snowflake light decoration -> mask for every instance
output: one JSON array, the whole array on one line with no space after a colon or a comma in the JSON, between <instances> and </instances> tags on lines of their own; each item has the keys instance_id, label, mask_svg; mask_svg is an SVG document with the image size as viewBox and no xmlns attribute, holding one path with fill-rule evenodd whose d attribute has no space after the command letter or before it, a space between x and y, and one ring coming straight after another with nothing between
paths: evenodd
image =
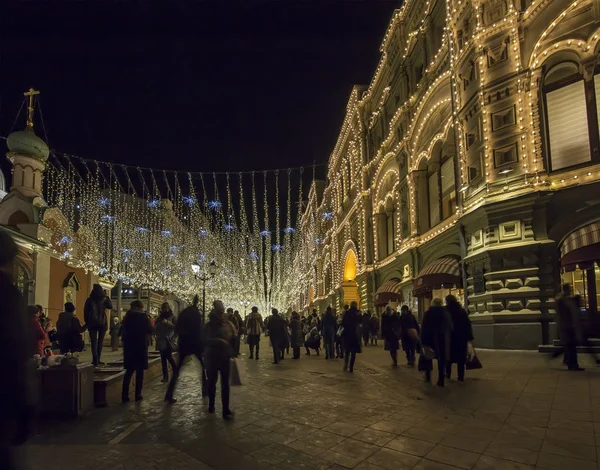
<instances>
[{"instance_id":1,"label":"snowflake light decoration","mask_svg":"<svg viewBox=\"0 0 600 470\"><path fill-rule=\"evenodd\" d=\"M147 206L150 208L157 208L159 207L161 203L160 199L155 198L155 199L150 200L147 202Z\"/></svg>"},{"instance_id":2,"label":"snowflake light decoration","mask_svg":"<svg viewBox=\"0 0 600 470\"><path fill-rule=\"evenodd\" d=\"M105 215L101 217L101 222L105 224L111 224L115 222L116 220L116 216Z\"/></svg>"},{"instance_id":3,"label":"snowflake light decoration","mask_svg":"<svg viewBox=\"0 0 600 470\"><path fill-rule=\"evenodd\" d=\"M250 259L253 261L257 261L259 260L259 256L256 251L251 251L249 254Z\"/></svg>"},{"instance_id":4,"label":"snowflake light decoration","mask_svg":"<svg viewBox=\"0 0 600 470\"><path fill-rule=\"evenodd\" d=\"M264 237L265 238L270 236L272 232L268 230L264 230L260 232L260 236Z\"/></svg>"},{"instance_id":5,"label":"snowflake light decoration","mask_svg":"<svg viewBox=\"0 0 600 470\"><path fill-rule=\"evenodd\" d=\"M281 245L274 244L276 245L272 245L272 251L276 252L280 252L282 251L284 247Z\"/></svg>"},{"instance_id":6,"label":"snowflake light decoration","mask_svg":"<svg viewBox=\"0 0 600 470\"><path fill-rule=\"evenodd\" d=\"M135 228L136 232L143 234L145 233L149 233L150 231L151 230L147 228L142 226L136 226Z\"/></svg>"},{"instance_id":7,"label":"snowflake light decoration","mask_svg":"<svg viewBox=\"0 0 600 470\"><path fill-rule=\"evenodd\" d=\"M284 233L291 234L295 233L295 229L292 227L290 226L283 229Z\"/></svg>"},{"instance_id":8,"label":"snowflake light decoration","mask_svg":"<svg viewBox=\"0 0 600 470\"><path fill-rule=\"evenodd\" d=\"M208 207L212 210L217 211L221 209L222 205L223 204L219 201L217 200L213 200L208 202Z\"/></svg>"},{"instance_id":9,"label":"snowflake light decoration","mask_svg":"<svg viewBox=\"0 0 600 470\"><path fill-rule=\"evenodd\" d=\"M163 236L168 238L172 237L172 232L169 230L162 230L161 233Z\"/></svg>"},{"instance_id":10,"label":"snowflake light decoration","mask_svg":"<svg viewBox=\"0 0 600 470\"><path fill-rule=\"evenodd\" d=\"M181 199L183 199L183 203L189 207L191 207L195 205L197 201L195 197L196 196L185 196Z\"/></svg>"},{"instance_id":11,"label":"snowflake light decoration","mask_svg":"<svg viewBox=\"0 0 600 470\"><path fill-rule=\"evenodd\" d=\"M334 216L334 212L328 211L324 212L323 211L322 216L323 220L328 221L332 220Z\"/></svg>"},{"instance_id":12,"label":"snowflake light decoration","mask_svg":"<svg viewBox=\"0 0 600 470\"><path fill-rule=\"evenodd\" d=\"M98 200L98 205L103 208L109 208L111 204L111 199L107 197L103 196L101 196Z\"/></svg>"},{"instance_id":13,"label":"snowflake light decoration","mask_svg":"<svg viewBox=\"0 0 600 470\"><path fill-rule=\"evenodd\" d=\"M208 230L204 229L200 229L198 234L200 237L204 237L208 236Z\"/></svg>"},{"instance_id":14,"label":"snowflake light decoration","mask_svg":"<svg viewBox=\"0 0 600 470\"><path fill-rule=\"evenodd\" d=\"M57 242L62 245L70 244L72 241L71 237L67 236L64 236Z\"/></svg>"}]
</instances>

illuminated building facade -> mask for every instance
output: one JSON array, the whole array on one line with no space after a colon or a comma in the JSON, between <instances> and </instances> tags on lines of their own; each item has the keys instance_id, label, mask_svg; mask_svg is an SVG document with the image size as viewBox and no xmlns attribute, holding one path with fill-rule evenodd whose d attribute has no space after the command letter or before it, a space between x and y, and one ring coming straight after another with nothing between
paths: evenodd
<instances>
[{"instance_id":1,"label":"illuminated building facade","mask_svg":"<svg viewBox=\"0 0 600 470\"><path fill-rule=\"evenodd\" d=\"M386 305L407 304L421 315L433 299L452 293L468 306L477 344L482 347L532 349L556 337L554 298L562 281L571 283L581 298L588 327L597 331L598 301L600 297L600 136L600 2L593 0L406 0L394 14L383 39L379 64L369 86L353 88L339 137L330 158L326 183L312 187L304 216L306 255L313 266L301 303L306 308L333 306L339 311L345 303L358 299L363 309L380 310Z\"/></svg>"}]
</instances>

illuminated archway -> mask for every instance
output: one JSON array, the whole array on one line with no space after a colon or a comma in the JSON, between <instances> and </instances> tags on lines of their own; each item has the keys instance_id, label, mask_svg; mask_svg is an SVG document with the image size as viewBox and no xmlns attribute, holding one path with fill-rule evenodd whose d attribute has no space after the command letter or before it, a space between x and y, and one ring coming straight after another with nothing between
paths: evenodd
<instances>
[{"instance_id":1,"label":"illuminated archway","mask_svg":"<svg viewBox=\"0 0 600 470\"><path fill-rule=\"evenodd\" d=\"M343 293L343 304L349 304L355 300L360 308L361 302L358 287L356 280L357 270L357 259L355 251L351 249L346 254L344 265L342 289Z\"/></svg>"}]
</instances>

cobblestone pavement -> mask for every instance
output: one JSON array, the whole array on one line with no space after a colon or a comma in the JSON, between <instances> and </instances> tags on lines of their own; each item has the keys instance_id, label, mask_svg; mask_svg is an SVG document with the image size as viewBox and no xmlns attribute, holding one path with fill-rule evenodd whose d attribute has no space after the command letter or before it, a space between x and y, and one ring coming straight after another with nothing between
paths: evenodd
<instances>
[{"instance_id":1,"label":"cobblestone pavement","mask_svg":"<svg viewBox=\"0 0 600 470\"><path fill-rule=\"evenodd\" d=\"M479 351L485 369L468 373L465 383L451 382L444 388L424 383L418 371L402 366L393 370L387 353L380 347L368 347L358 357L354 374L343 373L341 361L312 356L295 361L288 358L278 365L272 365L263 340L264 355L259 362L243 359L248 371L248 385L232 388L232 408L237 412L234 422L224 422L218 413L210 416L199 394L198 365L189 365L182 375L177 404L167 408L162 401L166 386L158 380L145 387L143 402L96 410L78 421L41 426L39 434L24 450L32 468L50 470L213 469L343 469L376 470L413 468L423 470L460 468L525 470L530 468L598 470L600 457L600 369L581 357L581 363L589 369L583 372L566 372L559 361L548 362L538 353Z\"/></svg>"}]
</instances>

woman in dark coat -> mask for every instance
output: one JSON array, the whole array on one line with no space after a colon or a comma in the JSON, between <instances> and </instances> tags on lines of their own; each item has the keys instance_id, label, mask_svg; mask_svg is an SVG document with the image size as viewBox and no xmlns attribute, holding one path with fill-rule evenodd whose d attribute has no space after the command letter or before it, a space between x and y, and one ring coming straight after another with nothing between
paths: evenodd
<instances>
[{"instance_id":1,"label":"woman in dark coat","mask_svg":"<svg viewBox=\"0 0 600 470\"><path fill-rule=\"evenodd\" d=\"M131 308L124 317L122 324L122 335L124 354L124 364L125 374L123 379L122 402L125 403L129 401L129 387L134 371L136 375L135 388L135 400L139 402L143 398L141 394L143 385L144 374L144 370L148 368L148 351L149 339L153 332L153 329L148 316L144 311L144 307L141 301L137 300L132 302Z\"/></svg>"},{"instance_id":2,"label":"woman in dark coat","mask_svg":"<svg viewBox=\"0 0 600 470\"><path fill-rule=\"evenodd\" d=\"M452 329L452 324L449 315L444 308L441 299L436 298L432 300L430 308L425 312L422 323L421 340L423 349L429 348L433 350L438 363L438 380L437 385L443 388L444 384L446 361L449 355L450 337ZM430 367L425 370L426 374L425 377L427 382L431 382L431 369Z\"/></svg>"},{"instance_id":3,"label":"woman in dark coat","mask_svg":"<svg viewBox=\"0 0 600 470\"><path fill-rule=\"evenodd\" d=\"M301 347L303 346L304 342L303 326L302 325L299 314L296 312L292 312L292 319L290 323L291 335L291 346L293 350L293 355L292 359L299 359L300 355Z\"/></svg>"},{"instance_id":4,"label":"woman in dark coat","mask_svg":"<svg viewBox=\"0 0 600 470\"><path fill-rule=\"evenodd\" d=\"M450 379L451 375L452 363L456 363L457 367L458 381L464 381L465 365L468 347L468 343L474 339L470 320L467 313L455 297L449 294L446 298L446 307L452 321L452 330L451 337L450 356L446 366L446 377Z\"/></svg>"},{"instance_id":5,"label":"woman in dark coat","mask_svg":"<svg viewBox=\"0 0 600 470\"><path fill-rule=\"evenodd\" d=\"M167 363L171 365L171 369L173 373L176 369L176 365L172 355L174 351L174 344L176 319L168 302L164 302L161 307L161 311L155 323L156 347L160 352L163 378L162 383L168 382L168 368Z\"/></svg>"},{"instance_id":6,"label":"woman in dark coat","mask_svg":"<svg viewBox=\"0 0 600 470\"><path fill-rule=\"evenodd\" d=\"M348 370L353 373L354 363L355 365L356 353L361 353L361 340L360 335L361 313L358 309L356 302L352 302L350 309L345 312L342 319L342 325L343 331L341 336L343 341L345 354L344 359L344 371Z\"/></svg>"},{"instance_id":7,"label":"woman in dark coat","mask_svg":"<svg viewBox=\"0 0 600 470\"><path fill-rule=\"evenodd\" d=\"M400 336L400 316L388 306L382 317L381 327L382 325L382 335L385 341L384 348L389 351L391 357L395 368L398 365L397 352L400 346L399 342Z\"/></svg>"}]
</instances>

